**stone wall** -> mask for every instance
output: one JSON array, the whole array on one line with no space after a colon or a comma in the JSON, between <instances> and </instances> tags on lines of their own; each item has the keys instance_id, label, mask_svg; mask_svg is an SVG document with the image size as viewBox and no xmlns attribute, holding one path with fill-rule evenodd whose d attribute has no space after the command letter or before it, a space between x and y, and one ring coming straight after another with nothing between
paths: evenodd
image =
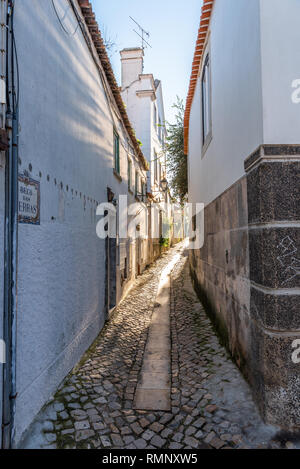
<instances>
[{"instance_id":1,"label":"stone wall","mask_svg":"<svg viewBox=\"0 0 300 469\"><path fill-rule=\"evenodd\" d=\"M236 362L252 385L257 403L266 421L290 430L300 427L299 393L300 387L300 364L292 360L296 340L300 338L299 294L299 217L299 194L300 146L272 146L262 146L245 161L246 175L205 208L205 242L202 250L190 250L190 265L195 288L206 307L222 340L227 346Z\"/></svg>"},{"instance_id":2,"label":"stone wall","mask_svg":"<svg viewBox=\"0 0 300 469\"><path fill-rule=\"evenodd\" d=\"M247 182L245 176L205 208L205 242L202 250L190 250L190 261L192 276L198 293L208 310L223 341L228 347L240 366L248 362L250 326L249 313L250 293L249 270L247 200Z\"/></svg>"},{"instance_id":3,"label":"stone wall","mask_svg":"<svg viewBox=\"0 0 300 469\"><path fill-rule=\"evenodd\" d=\"M251 280L250 307L252 338L251 352L252 356L251 368L253 373L254 390L262 412L268 422L277 423L288 428L300 427L300 407L299 403L300 383L300 365L292 360L294 340L300 339L299 287L300 259L300 233L299 229L300 209L299 200L300 146L267 146L261 147L245 161L245 168L247 172L249 233L250 279Z\"/></svg>"}]
</instances>

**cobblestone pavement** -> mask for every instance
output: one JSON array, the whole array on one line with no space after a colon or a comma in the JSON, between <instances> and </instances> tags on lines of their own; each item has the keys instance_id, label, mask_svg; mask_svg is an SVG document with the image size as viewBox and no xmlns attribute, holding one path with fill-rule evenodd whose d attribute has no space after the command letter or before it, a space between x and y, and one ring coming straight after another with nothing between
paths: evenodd
<instances>
[{"instance_id":1,"label":"cobblestone pavement","mask_svg":"<svg viewBox=\"0 0 300 469\"><path fill-rule=\"evenodd\" d=\"M294 443L286 438L276 437L277 429L263 424L254 404L247 384L225 350L219 343L205 312L191 288L186 256L181 245L172 249L139 277L135 286L117 309L113 317L102 331L95 343L59 389L54 399L41 411L22 444L22 448L92 448L107 449L118 448L135 449L240 448L294 447ZM171 392L172 412L153 412L137 411L132 409L134 393L142 363L148 328L154 307L160 272L178 251L183 254L172 273L171 284L172 388Z\"/></svg>"}]
</instances>

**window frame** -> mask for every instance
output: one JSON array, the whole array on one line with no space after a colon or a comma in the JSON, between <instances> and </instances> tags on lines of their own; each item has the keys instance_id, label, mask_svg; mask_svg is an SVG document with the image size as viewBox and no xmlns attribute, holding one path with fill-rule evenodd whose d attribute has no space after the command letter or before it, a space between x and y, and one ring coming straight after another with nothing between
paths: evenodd
<instances>
[{"instance_id":1,"label":"window frame","mask_svg":"<svg viewBox=\"0 0 300 469\"><path fill-rule=\"evenodd\" d=\"M154 165L154 183L157 183L158 181L158 156L155 149L154 150L154 163L153 161Z\"/></svg>"},{"instance_id":2,"label":"window frame","mask_svg":"<svg viewBox=\"0 0 300 469\"><path fill-rule=\"evenodd\" d=\"M158 173L159 174L159 178L158 183L159 181L159 185L161 188L162 173L162 165L160 161L158 162L159 166Z\"/></svg>"},{"instance_id":3,"label":"window frame","mask_svg":"<svg viewBox=\"0 0 300 469\"><path fill-rule=\"evenodd\" d=\"M114 129L113 134L113 143L114 163L114 169L119 176L120 174L120 140L118 132Z\"/></svg>"},{"instance_id":4,"label":"window frame","mask_svg":"<svg viewBox=\"0 0 300 469\"><path fill-rule=\"evenodd\" d=\"M128 184L128 190L131 191L132 191L132 171L133 165L130 157L128 157L128 166L127 170Z\"/></svg>"},{"instance_id":5,"label":"window frame","mask_svg":"<svg viewBox=\"0 0 300 469\"><path fill-rule=\"evenodd\" d=\"M157 107L155 103L152 104L154 104L153 119L154 128L156 129L156 133L158 129L157 124Z\"/></svg>"},{"instance_id":6,"label":"window frame","mask_svg":"<svg viewBox=\"0 0 300 469\"><path fill-rule=\"evenodd\" d=\"M207 50L205 56L201 73L201 105L202 127L202 157L204 156L207 149L212 139L212 100L211 77L211 55L209 50Z\"/></svg>"},{"instance_id":7,"label":"window frame","mask_svg":"<svg viewBox=\"0 0 300 469\"><path fill-rule=\"evenodd\" d=\"M135 174L135 197L138 197L139 193L139 173L136 169Z\"/></svg>"},{"instance_id":8,"label":"window frame","mask_svg":"<svg viewBox=\"0 0 300 469\"><path fill-rule=\"evenodd\" d=\"M141 187L142 201L145 202L146 196L146 184L145 180L142 179L141 183Z\"/></svg>"}]
</instances>

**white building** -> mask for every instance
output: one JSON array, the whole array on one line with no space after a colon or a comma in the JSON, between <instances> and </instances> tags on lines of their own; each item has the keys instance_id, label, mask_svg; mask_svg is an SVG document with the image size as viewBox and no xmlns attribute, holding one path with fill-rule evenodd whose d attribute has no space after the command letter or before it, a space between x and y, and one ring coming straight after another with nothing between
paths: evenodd
<instances>
[{"instance_id":1,"label":"white building","mask_svg":"<svg viewBox=\"0 0 300 469\"><path fill-rule=\"evenodd\" d=\"M155 192L160 190L160 182L166 171L166 165L165 156L163 152L166 135L164 110L162 90L162 85L159 80L155 80L152 74L143 74L144 65L143 63L144 51L140 48L132 48L121 50L122 74L122 78L121 95L126 106L126 110L136 132L137 138L141 141L143 152L151 166L149 177L148 192Z\"/></svg>"},{"instance_id":2,"label":"white building","mask_svg":"<svg viewBox=\"0 0 300 469\"><path fill-rule=\"evenodd\" d=\"M148 74L144 73L144 53L143 48L126 48L120 52L121 56L122 75L121 94L126 107L127 112L135 130L137 138L141 141L143 153L148 161L150 168L148 175L147 191L151 199L155 202L169 202L169 197L168 192L163 192L161 183L166 177L166 156L164 150L166 138L165 118L162 89L162 85L160 81L154 78L153 74ZM151 226L160 225L158 231L160 237L162 222L159 213L152 216L152 221ZM159 253L159 244L155 243L153 256L156 257Z\"/></svg>"},{"instance_id":3,"label":"white building","mask_svg":"<svg viewBox=\"0 0 300 469\"><path fill-rule=\"evenodd\" d=\"M195 284L232 354L251 382L261 410L267 421L291 428L300 426L299 390L300 386L300 367L291 358L300 337L299 300L299 209L300 115L299 92L300 31L299 27L300 5L299 0L205 0L197 39L185 117L185 150L188 155L189 177L189 202L205 202L205 241L203 249L189 253Z\"/></svg>"},{"instance_id":4,"label":"white building","mask_svg":"<svg viewBox=\"0 0 300 469\"><path fill-rule=\"evenodd\" d=\"M41 408L99 333L109 313L127 291L136 275L147 262L147 249L142 252L135 243L119 237L109 241L99 238L96 233L98 203L118 200L119 195L131 195L132 188L136 183L139 190L147 181L147 162L142 153L128 119L90 4L85 0L42 1L16 0L14 8L14 31L18 61L15 71L15 87L19 81L18 122L19 138L18 142L19 204L18 244L14 241L5 251L5 255L18 254L11 261L13 272L18 272L16 282L9 287L6 270L4 277L4 256L0 256L0 292L10 296L9 310L0 308L0 339L5 336L8 353L6 365L0 365L4 373L4 395L2 395L2 372L0 380L0 411L4 405L2 444L6 447L11 443L17 446L23 434ZM0 242L4 245L4 216L11 221L15 218L4 209L12 188L4 176L11 164L10 152L0 154ZM5 72L6 54L11 54L12 49L1 34L2 71L10 87L11 70ZM2 32L6 31L8 1L2 1ZM140 207L145 208L144 199L139 198ZM17 171L14 182L17 188Z\"/></svg>"}]
</instances>

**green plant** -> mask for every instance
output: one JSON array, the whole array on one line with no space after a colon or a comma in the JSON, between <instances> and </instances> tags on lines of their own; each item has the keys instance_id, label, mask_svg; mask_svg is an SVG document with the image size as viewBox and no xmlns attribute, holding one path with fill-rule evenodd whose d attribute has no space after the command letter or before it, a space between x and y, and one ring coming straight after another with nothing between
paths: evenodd
<instances>
[{"instance_id":1,"label":"green plant","mask_svg":"<svg viewBox=\"0 0 300 469\"><path fill-rule=\"evenodd\" d=\"M170 246L170 240L169 238L165 238L162 236L161 235L160 240L159 242L161 247L166 247L166 248Z\"/></svg>"},{"instance_id":2,"label":"green plant","mask_svg":"<svg viewBox=\"0 0 300 469\"><path fill-rule=\"evenodd\" d=\"M184 200L188 191L187 162L187 157L184 153L184 105L182 100L177 95L177 101L173 106L177 111L175 118L175 124L167 123L167 131L166 148L168 168L168 175L172 192L175 198L182 203Z\"/></svg>"}]
</instances>

